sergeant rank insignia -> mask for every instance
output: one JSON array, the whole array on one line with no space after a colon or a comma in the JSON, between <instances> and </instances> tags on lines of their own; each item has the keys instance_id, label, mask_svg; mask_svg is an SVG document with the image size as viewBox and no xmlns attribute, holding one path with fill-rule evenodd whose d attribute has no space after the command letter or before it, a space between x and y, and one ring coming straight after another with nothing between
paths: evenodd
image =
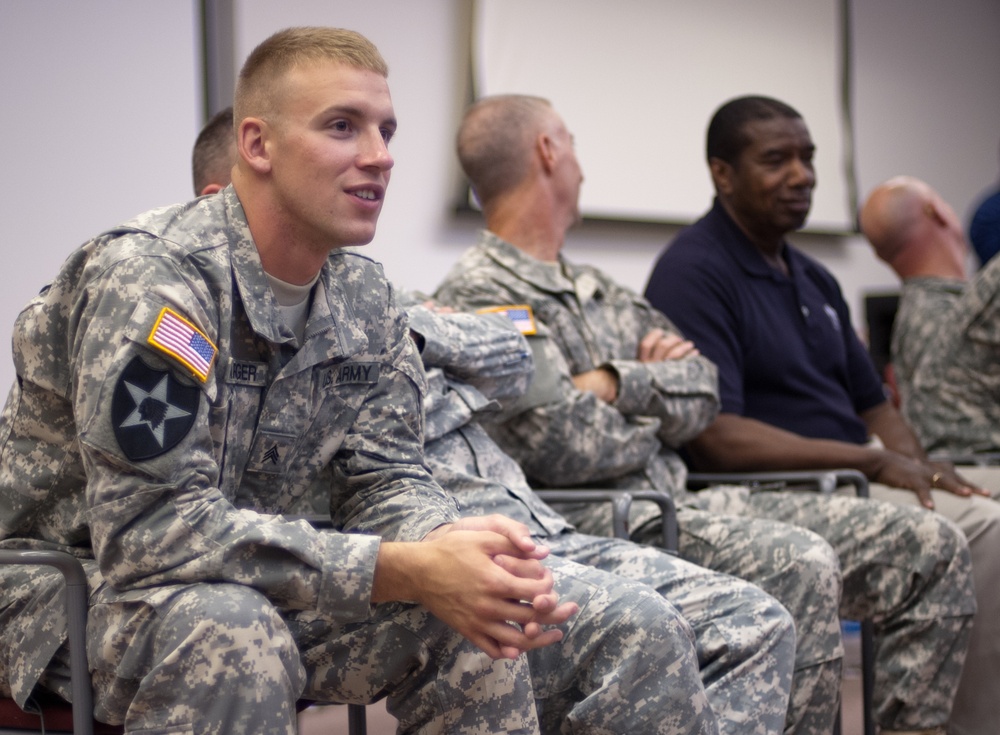
<instances>
[{"instance_id":1,"label":"sergeant rank insignia","mask_svg":"<svg viewBox=\"0 0 1000 735\"><path fill-rule=\"evenodd\" d=\"M188 434L194 423L199 403L200 389L196 386L183 385L169 372L152 368L137 356L123 370L115 387L112 402L111 419L115 438L128 460L136 461L150 459L165 453L174 447Z\"/></svg>"}]
</instances>

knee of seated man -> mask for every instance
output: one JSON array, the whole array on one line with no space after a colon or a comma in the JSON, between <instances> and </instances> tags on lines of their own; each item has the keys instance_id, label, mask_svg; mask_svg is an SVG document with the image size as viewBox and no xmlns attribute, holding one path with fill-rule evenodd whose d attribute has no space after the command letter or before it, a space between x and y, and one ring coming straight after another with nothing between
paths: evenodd
<instances>
[{"instance_id":1,"label":"knee of seated man","mask_svg":"<svg viewBox=\"0 0 1000 735\"><path fill-rule=\"evenodd\" d=\"M797 580L801 588L806 589L813 598L824 600L828 605L830 611L835 612L839 604L842 590L842 577L839 559L835 550L827 541L817 534L804 528L790 526L786 537L791 577Z\"/></svg>"},{"instance_id":2,"label":"knee of seated man","mask_svg":"<svg viewBox=\"0 0 1000 735\"><path fill-rule=\"evenodd\" d=\"M919 557L923 555L934 568L925 569L928 579L926 590L933 588L939 590L934 596L948 602L948 608L951 614L970 614L975 608L972 571L972 562L969 544L963 531L953 522L937 513L918 510L919 520L915 527L913 553ZM947 614L943 609L940 614Z\"/></svg>"},{"instance_id":3,"label":"knee of seated man","mask_svg":"<svg viewBox=\"0 0 1000 735\"><path fill-rule=\"evenodd\" d=\"M155 717L184 699L182 718L191 716L187 707L197 700L192 694L191 683L210 688L220 707L246 693L245 686L260 687L263 681L277 702L297 695L305 685L305 673L294 638L274 605L262 594L244 585L204 583L152 590L144 599L101 602L91 608L88 624L88 650L94 686L96 711L103 720L121 723L144 687L142 717Z\"/></svg>"},{"instance_id":4,"label":"knee of seated man","mask_svg":"<svg viewBox=\"0 0 1000 735\"><path fill-rule=\"evenodd\" d=\"M613 635L652 638L660 635L681 636L692 642L695 636L693 629L673 604L644 580L598 569L558 557L550 557L546 562L553 572L555 590L562 599L571 600L579 604L580 610L571 621L571 634L604 637Z\"/></svg>"},{"instance_id":5,"label":"knee of seated man","mask_svg":"<svg viewBox=\"0 0 1000 735\"><path fill-rule=\"evenodd\" d=\"M293 636L276 608L265 595L247 586L236 584L196 584L186 589L173 598L167 608L158 611L162 621L157 637L157 647L162 654L185 651L196 652L208 659L224 654L231 663L238 656L262 662L279 662L287 669L297 669L299 665L299 652Z\"/></svg>"},{"instance_id":6,"label":"knee of seated man","mask_svg":"<svg viewBox=\"0 0 1000 735\"><path fill-rule=\"evenodd\" d=\"M950 515L961 529L976 555L977 546L991 554L995 554L1000 543L1000 503L996 499L976 496L970 498L958 500L957 505L959 512L954 515ZM946 500L956 504L956 500L947 497ZM938 502L938 492L933 496ZM961 506L968 504L968 511Z\"/></svg>"}]
</instances>

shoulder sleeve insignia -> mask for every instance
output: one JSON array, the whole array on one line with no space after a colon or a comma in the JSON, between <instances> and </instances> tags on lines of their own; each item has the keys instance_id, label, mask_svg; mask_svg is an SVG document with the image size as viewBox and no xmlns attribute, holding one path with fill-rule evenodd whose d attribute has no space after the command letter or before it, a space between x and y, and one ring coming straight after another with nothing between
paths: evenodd
<instances>
[{"instance_id":1,"label":"shoulder sleeve insignia","mask_svg":"<svg viewBox=\"0 0 1000 735\"><path fill-rule=\"evenodd\" d=\"M190 431L196 418L201 392L196 385L182 385L170 371L155 370L136 356L123 370L114 389L111 414L112 428L119 447L130 461L150 459L165 453L177 445Z\"/></svg>"},{"instance_id":2,"label":"shoulder sleeve insignia","mask_svg":"<svg viewBox=\"0 0 1000 735\"><path fill-rule=\"evenodd\" d=\"M537 333L537 328L531 306L526 304L520 305L513 305L486 307L477 310L477 313L482 314L496 313L508 317L518 328L522 335L533 335Z\"/></svg>"},{"instance_id":3,"label":"shoulder sleeve insignia","mask_svg":"<svg viewBox=\"0 0 1000 735\"><path fill-rule=\"evenodd\" d=\"M207 337L190 322L168 307L163 307L147 339L148 344L169 355L181 363L203 382L207 381L208 375L217 353L217 348Z\"/></svg>"}]
</instances>

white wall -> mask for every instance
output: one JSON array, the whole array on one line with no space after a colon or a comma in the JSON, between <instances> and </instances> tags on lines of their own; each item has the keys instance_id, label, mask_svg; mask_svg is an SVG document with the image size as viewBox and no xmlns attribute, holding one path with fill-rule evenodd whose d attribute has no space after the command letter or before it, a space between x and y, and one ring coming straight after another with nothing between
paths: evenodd
<instances>
[{"instance_id":1,"label":"white wall","mask_svg":"<svg viewBox=\"0 0 1000 735\"><path fill-rule=\"evenodd\" d=\"M0 196L0 250L9 275L0 293L0 344L8 351L10 325L21 305L50 277L66 253L91 234L148 207L189 197L189 153L198 125L191 5L143 0L49 0L4 0L0 5L0 120L6 145ZM889 175L906 172L926 177L960 210L997 177L996 151L1000 133L1000 5L996 0L867 0L855 3L857 129L861 194ZM368 35L385 54L400 130L392 145L396 166L377 235L366 251L384 262L389 276L404 287L430 290L477 234L478 220L452 214L461 181L452 150L453 131L466 98L468 3L464 0L374 0L353 4L314 0L236 0L236 48L241 60L254 44L281 27L305 23L347 26ZM602 267L623 282L641 291L653 259L676 230L670 226L587 222L569 237L567 256ZM860 291L894 285L894 278L860 240L800 235L793 240L828 264L843 285L860 324ZM641 158L641 137L657 133L645 120L623 130L622 180L633 166L670 165ZM0 361L0 387L9 383L13 373L8 356Z\"/></svg>"},{"instance_id":2,"label":"white wall","mask_svg":"<svg viewBox=\"0 0 1000 735\"><path fill-rule=\"evenodd\" d=\"M200 125L194 3L123 0L52 1L2 0L0 7L0 136L3 153L0 186L0 394L4 397L14 374L10 353L11 326L19 310L52 277L67 254L91 236L146 209L186 198L190 190L190 148Z\"/></svg>"}]
</instances>

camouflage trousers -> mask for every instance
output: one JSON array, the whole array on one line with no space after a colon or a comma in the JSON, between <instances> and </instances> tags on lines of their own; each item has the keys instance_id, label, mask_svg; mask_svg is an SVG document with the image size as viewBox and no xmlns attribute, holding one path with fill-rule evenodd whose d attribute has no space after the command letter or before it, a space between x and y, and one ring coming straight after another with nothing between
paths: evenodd
<instances>
[{"instance_id":1,"label":"camouflage trousers","mask_svg":"<svg viewBox=\"0 0 1000 735\"><path fill-rule=\"evenodd\" d=\"M552 569L560 597L577 601L582 609L569 623L562 644L528 653L539 718L545 733L704 733L759 734L781 732L787 706L795 644L792 619L780 604L751 584L685 562L658 549L616 539L569 532L541 539L554 553L546 562Z\"/></svg>"},{"instance_id":2,"label":"camouflage trousers","mask_svg":"<svg viewBox=\"0 0 1000 735\"><path fill-rule=\"evenodd\" d=\"M990 491L993 498L977 497L963 498L941 490L933 490L932 495L937 513L954 522L965 534L971 554L977 609L962 675L955 698L948 729L949 735L996 735L1000 730L1000 645L1000 514L1000 467L958 467L960 474L968 480ZM872 497L905 506L916 506L917 500L914 493L873 483L870 488Z\"/></svg>"},{"instance_id":3,"label":"camouflage trousers","mask_svg":"<svg viewBox=\"0 0 1000 735\"><path fill-rule=\"evenodd\" d=\"M93 604L88 622L88 653L93 674L96 716L105 722L124 723L127 732L186 734L296 733L296 700L367 703L387 695L387 710L399 720L399 733L535 734L539 732L526 659L494 661L420 607L398 604L377 606L370 621L345 626L317 613L279 611L255 590L236 584L201 584L173 587L150 598ZM41 683L68 698L62 650Z\"/></svg>"},{"instance_id":4,"label":"camouflage trousers","mask_svg":"<svg viewBox=\"0 0 1000 735\"><path fill-rule=\"evenodd\" d=\"M775 598L790 612L796 627L796 644L790 700L784 723L784 732L797 735L830 735L838 712L843 652L838 608L841 592L840 567L834 550L821 538L808 530L771 520L748 517L750 511L736 507L740 499L748 501L744 487L710 489L685 498L685 504L678 507L679 551L684 558L706 569L749 581ZM608 520L592 511L599 506L571 506L566 513L572 522L597 530ZM636 527L632 537L634 541L655 546L661 544L661 522L658 518ZM733 507L732 515L708 509L709 501L717 495L717 504L729 502ZM637 518L649 517L650 510L637 501L632 506ZM695 509L694 502L704 507Z\"/></svg>"},{"instance_id":5,"label":"camouflage trousers","mask_svg":"<svg viewBox=\"0 0 1000 735\"><path fill-rule=\"evenodd\" d=\"M946 725L962 669L975 609L969 550L961 531L948 519L918 508L905 508L875 500L794 490L749 492L744 488L726 488L722 491L710 491L701 507L710 512L730 519L751 517L776 520L811 530L832 546L840 563L843 589L838 615L848 619L872 618L876 629L876 667L875 714L878 725L885 730L916 730ZM681 553L698 561L706 554L702 539L689 539L685 522L681 521ZM769 590L767 582L747 577L784 602L780 590Z\"/></svg>"}]
</instances>

